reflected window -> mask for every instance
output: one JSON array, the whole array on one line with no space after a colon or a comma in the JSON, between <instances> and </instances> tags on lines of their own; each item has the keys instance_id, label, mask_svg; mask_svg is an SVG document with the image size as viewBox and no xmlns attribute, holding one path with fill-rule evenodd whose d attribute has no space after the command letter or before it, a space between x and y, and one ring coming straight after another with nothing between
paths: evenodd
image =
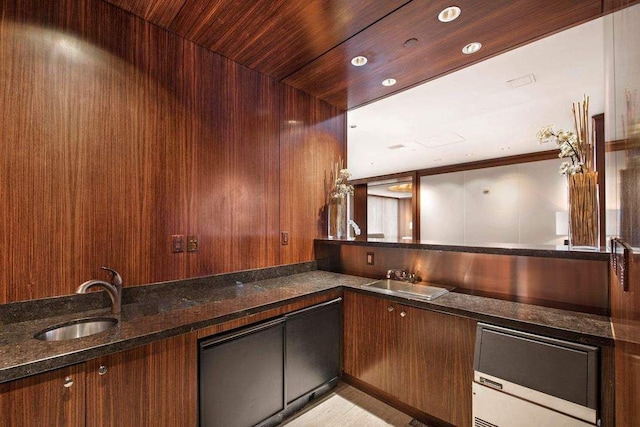
<instances>
[{"instance_id":1,"label":"reflected window","mask_svg":"<svg viewBox=\"0 0 640 427\"><path fill-rule=\"evenodd\" d=\"M412 198L413 186L411 177L372 182L367 184L367 239L383 239L387 241L393 241L412 240L413 231L412 212Z\"/></svg>"}]
</instances>

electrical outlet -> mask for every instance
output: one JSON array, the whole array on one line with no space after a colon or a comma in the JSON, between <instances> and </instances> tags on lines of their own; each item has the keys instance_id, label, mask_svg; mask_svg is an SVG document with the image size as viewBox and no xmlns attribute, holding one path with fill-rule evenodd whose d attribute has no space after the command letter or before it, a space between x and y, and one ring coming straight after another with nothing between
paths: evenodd
<instances>
[{"instance_id":1,"label":"electrical outlet","mask_svg":"<svg viewBox=\"0 0 640 427\"><path fill-rule=\"evenodd\" d=\"M369 265L373 266L374 264L374 252L367 252L366 255L366 264Z\"/></svg>"},{"instance_id":2,"label":"electrical outlet","mask_svg":"<svg viewBox=\"0 0 640 427\"><path fill-rule=\"evenodd\" d=\"M172 252L175 253L179 253L184 252L184 235L172 235Z\"/></svg>"},{"instance_id":3,"label":"electrical outlet","mask_svg":"<svg viewBox=\"0 0 640 427\"><path fill-rule=\"evenodd\" d=\"M197 252L198 250L198 237L196 236L188 236L187 241L187 252Z\"/></svg>"},{"instance_id":4,"label":"electrical outlet","mask_svg":"<svg viewBox=\"0 0 640 427\"><path fill-rule=\"evenodd\" d=\"M289 233L287 232L281 232L281 244L284 245L288 245L289 243Z\"/></svg>"}]
</instances>

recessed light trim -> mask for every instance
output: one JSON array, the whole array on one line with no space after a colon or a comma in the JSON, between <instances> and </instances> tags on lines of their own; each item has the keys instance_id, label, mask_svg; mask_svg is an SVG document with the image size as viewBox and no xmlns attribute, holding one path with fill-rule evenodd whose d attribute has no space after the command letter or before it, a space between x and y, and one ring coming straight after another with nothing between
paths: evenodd
<instances>
[{"instance_id":1,"label":"recessed light trim","mask_svg":"<svg viewBox=\"0 0 640 427\"><path fill-rule=\"evenodd\" d=\"M357 67L359 67L365 65L368 61L368 59L364 56L356 56L351 60L351 64Z\"/></svg>"},{"instance_id":2,"label":"recessed light trim","mask_svg":"<svg viewBox=\"0 0 640 427\"><path fill-rule=\"evenodd\" d=\"M439 13L438 18L441 22L447 23L452 21L456 19L460 16L461 12L460 8L456 6L451 6L446 8Z\"/></svg>"},{"instance_id":3,"label":"recessed light trim","mask_svg":"<svg viewBox=\"0 0 640 427\"><path fill-rule=\"evenodd\" d=\"M397 82L397 80L393 78L388 78L384 80L383 80L381 84L387 87L395 85Z\"/></svg>"},{"instance_id":4,"label":"recessed light trim","mask_svg":"<svg viewBox=\"0 0 640 427\"><path fill-rule=\"evenodd\" d=\"M479 42L473 42L468 44L462 48L462 52L465 54L471 54L475 53L481 49L483 45Z\"/></svg>"},{"instance_id":5,"label":"recessed light trim","mask_svg":"<svg viewBox=\"0 0 640 427\"><path fill-rule=\"evenodd\" d=\"M404 42L404 47L409 48L407 47L411 47L417 44L418 43L418 39L416 38L410 38Z\"/></svg>"}]
</instances>

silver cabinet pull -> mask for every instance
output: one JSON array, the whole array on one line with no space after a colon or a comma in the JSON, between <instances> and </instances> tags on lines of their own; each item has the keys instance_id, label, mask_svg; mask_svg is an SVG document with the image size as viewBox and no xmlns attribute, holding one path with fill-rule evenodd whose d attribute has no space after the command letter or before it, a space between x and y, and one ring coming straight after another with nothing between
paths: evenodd
<instances>
[{"instance_id":1,"label":"silver cabinet pull","mask_svg":"<svg viewBox=\"0 0 640 427\"><path fill-rule=\"evenodd\" d=\"M408 314L404 311L402 311L400 314L401 317L404 317Z\"/></svg>"},{"instance_id":2,"label":"silver cabinet pull","mask_svg":"<svg viewBox=\"0 0 640 427\"><path fill-rule=\"evenodd\" d=\"M107 367L103 365L100 365L98 369L98 374L101 376L105 375L107 372Z\"/></svg>"},{"instance_id":3,"label":"silver cabinet pull","mask_svg":"<svg viewBox=\"0 0 640 427\"><path fill-rule=\"evenodd\" d=\"M66 376L64 380L63 386L66 388L68 388L72 386L73 384L73 380L71 376Z\"/></svg>"},{"instance_id":4,"label":"silver cabinet pull","mask_svg":"<svg viewBox=\"0 0 640 427\"><path fill-rule=\"evenodd\" d=\"M387 312L391 312L395 309L394 308L393 306L388 306L387 310L389 311Z\"/></svg>"}]
</instances>

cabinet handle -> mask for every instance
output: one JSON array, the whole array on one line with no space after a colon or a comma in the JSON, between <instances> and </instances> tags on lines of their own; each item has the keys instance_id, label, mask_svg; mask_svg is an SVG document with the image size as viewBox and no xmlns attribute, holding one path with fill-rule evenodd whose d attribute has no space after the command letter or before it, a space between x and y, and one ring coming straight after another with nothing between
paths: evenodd
<instances>
[{"instance_id":1,"label":"cabinet handle","mask_svg":"<svg viewBox=\"0 0 640 427\"><path fill-rule=\"evenodd\" d=\"M393 306L388 306L387 310L389 311L387 312L391 312L395 309L394 308Z\"/></svg>"},{"instance_id":2,"label":"cabinet handle","mask_svg":"<svg viewBox=\"0 0 640 427\"><path fill-rule=\"evenodd\" d=\"M402 311L400 314L400 316L404 318L407 314L405 311Z\"/></svg>"},{"instance_id":3,"label":"cabinet handle","mask_svg":"<svg viewBox=\"0 0 640 427\"><path fill-rule=\"evenodd\" d=\"M101 376L105 375L107 372L107 367L103 365L100 365L98 369L98 374Z\"/></svg>"},{"instance_id":4,"label":"cabinet handle","mask_svg":"<svg viewBox=\"0 0 640 427\"><path fill-rule=\"evenodd\" d=\"M73 384L73 380L71 376L66 376L68 377L65 377L63 385L66 388L68 388L72 386Z\"/></svg>"}]
</instances>

